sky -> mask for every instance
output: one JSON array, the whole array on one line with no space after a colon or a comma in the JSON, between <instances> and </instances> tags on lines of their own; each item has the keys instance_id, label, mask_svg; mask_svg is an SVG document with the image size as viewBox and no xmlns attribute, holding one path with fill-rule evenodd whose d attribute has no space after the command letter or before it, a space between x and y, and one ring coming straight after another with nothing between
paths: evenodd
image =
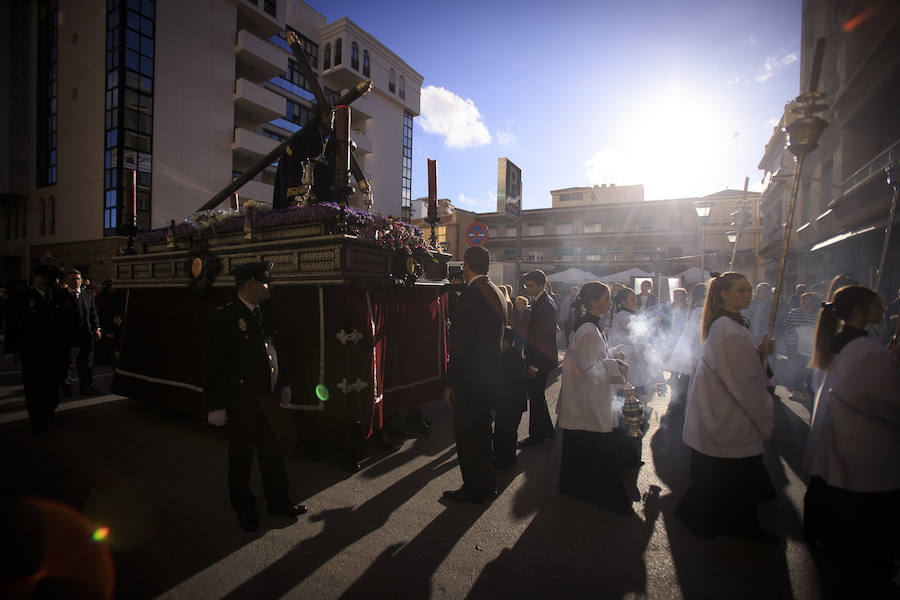
<instances>
[{"instance_id":1,"label":"sky","mask_svg":"<svg viewBox=\"0 0 900 600\"><path fill-rule=\"evenodd\" d=\"M329 2L306 0L331 22L345 16L377 38L424 77L420 114L414 121L412 198L427 196L427 158L437 159L439 196L466 210L489 212L496 210L497 158L507 157L522 169L524 209L550 207L550 190L601 184L643 184L647 200L700 196L727 188L742 189L745 176L750 176L750 190L760 190L762 174L756 167L786 104L799 94L801 0L579 1L575 0L502 2L491 0L430 3L399 0Z\"/></svg>"}]
</instances>

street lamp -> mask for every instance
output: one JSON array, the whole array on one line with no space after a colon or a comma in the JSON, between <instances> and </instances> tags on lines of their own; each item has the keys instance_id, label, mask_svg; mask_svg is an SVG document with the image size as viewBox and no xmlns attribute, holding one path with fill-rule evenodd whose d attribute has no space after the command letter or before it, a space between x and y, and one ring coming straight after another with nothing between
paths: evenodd
<instances>
[{"instance_id":1,"label":"street lamp","mask_svg":"<svg viewBox=\"0 0 900 600\"><path fill-rule=\"evenodd\" d=\"M701 279L705 280L705 265L704 261L705 257L705 229L711 210L714 205L714 203L710 201L696 201L693 204L701 226L700 247L700 261Z\"/></svg>"},{"instance_id":2,"label":"street lamp","mask_svg":"<svg viewBox=\"0 0 900 600\"><path fill-rule=\"evenodd\" d=\"M733 245L736 244L737 239L738 235L736 231L729 231L726 235L729 243ZM733 261L732 259L732 263L733 265Z\"/></svg>"}]
</instances>

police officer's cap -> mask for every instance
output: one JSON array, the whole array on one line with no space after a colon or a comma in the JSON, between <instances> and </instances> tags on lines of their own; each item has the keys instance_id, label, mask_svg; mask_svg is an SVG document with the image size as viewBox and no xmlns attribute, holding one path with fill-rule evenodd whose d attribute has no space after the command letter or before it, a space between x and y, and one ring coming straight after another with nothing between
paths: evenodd
<instances>
[{"instance_id":1,"label":"police officer's cap","mask_svg":"<svg viewBox=\"0 0 900 600\"><path fill-rule=\"evenodd\" d=\"M248 281L258 281L264 283L271 283L271 270L273 266L273 262L263 261L261 262L246 263L235 268L231 271L235 278L236 284L240 285Z\"/></svg>"},{"instance_id":2,"label":"police officer's cap","mask_svg":"<svg viewBox=\"0 0 900 600\"><path fill-rule=\"evenodd\" d=\"M63 273L56 265L54 258L48 252L32 269L32 274L44 276L49 279L58 278L56 279L62 278Z\"/></svg>"}]
</instances>

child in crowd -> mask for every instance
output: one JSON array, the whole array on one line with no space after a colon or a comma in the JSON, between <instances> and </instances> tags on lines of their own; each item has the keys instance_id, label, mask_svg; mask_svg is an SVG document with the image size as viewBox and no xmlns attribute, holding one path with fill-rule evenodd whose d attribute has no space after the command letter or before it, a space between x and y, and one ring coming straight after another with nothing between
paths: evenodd
<instances>
[{"instance_id":1,"label":"child in crowd","mask_svg":"<svg viewBox=\"0 0 900 600\"><path fill-rule=\"evenodd\" d=\"M507 326L504 331L502 342L500 383L495 398L495 417L493 441L493 454L495 468L505 468L514 466L516 462L517 432L521 417L527 406L527 399L525 365L521 352L514 347L515 336L511 327Z\"/></svg>"}]
</instances>

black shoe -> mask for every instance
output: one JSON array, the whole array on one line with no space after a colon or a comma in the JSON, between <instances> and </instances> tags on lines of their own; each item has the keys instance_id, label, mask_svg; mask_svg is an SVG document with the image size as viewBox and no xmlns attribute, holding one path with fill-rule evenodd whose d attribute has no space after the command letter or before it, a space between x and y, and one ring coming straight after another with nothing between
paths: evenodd
<instances>
[{"instance_id":1,"label":"black shoe","mask_svg":"<svg viewBox=\"0 0 900 600\"><path fill-rule=\"evenodd\" d=\"M538 437L530 436L525 439L518 442L518 447L523 448L540 445L544 444L545 440L546 439Z\"/></svg>"},{"instance_id":2,"label":"black shoe","mask_svg":"<svg viewBox=\"0 0 900 600\"><path fill-rule=\"evenodd\" d=\"M269 504L267 508L268 514L273 515L298 516L308 512L308 507L304 505L287 501L288 502L281 503Z\"/></svg>"},{"instance_id":3,"label":"black shoe","mask_svg":"<svg viewBox=\"0 0 900 600\"><path fill-rule=\"evenodd\" d=\"M498 494L498 490L494 489L489 494L484 496L471 495L463 488L455 490L443 491L443 498L456 502L460 502L480 503L495 498Z\"/></svg>"},{"instance_id":4,"label":"black shoe","mask_svg":"<svg viewBox=\"0 0 900 600\"><path fill-rule=\"evenodd\" d=\"M239 527L246 532L253 532L258 530L259 524L255 510L249 510L238 514Z\"/></svg>"},{"instance_id":5,"label":"black shoe","mask_svg":"<svg viewBox=\"0 0 900 600\"><path fill-rule=\"evenodd\" d=\"M85 386L80 386L80 395L98 395L102 393L89 385Z\"/></svg>"}]
</instances>

